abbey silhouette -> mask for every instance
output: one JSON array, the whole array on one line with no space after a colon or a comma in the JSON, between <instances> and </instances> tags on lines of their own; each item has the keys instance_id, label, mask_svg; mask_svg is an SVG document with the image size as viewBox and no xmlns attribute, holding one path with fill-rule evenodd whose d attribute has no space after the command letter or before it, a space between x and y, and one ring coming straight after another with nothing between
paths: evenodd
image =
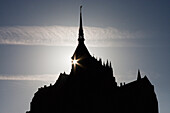
<instances>
[{"instance_id":1,"label":"abbey silhouette","mask_svg":"<svg viewBox=\"0 0 170 113\"><path fill-rule=\"evenodd\" d=\"M35 93L31 103L30 104L30 111L27 111L27 113L158 113L158 104L155 92L154 91L154 87L145 75L142 79L139 69L137 76L137 80L127 84L122 84L118 86L113 75L112 67L110 62L103 63L101 59L97 59L90 55L90 54L84 43L85 40L83 31L82 18L82 13L81 11L82 7L80 7L80 21L78 41L78 45L72 57L71 56L72 62L72 68L70 74L61 73L58 79L54 85L46 86L39 88L37 92Z\"/></svg>"}]
</instances>

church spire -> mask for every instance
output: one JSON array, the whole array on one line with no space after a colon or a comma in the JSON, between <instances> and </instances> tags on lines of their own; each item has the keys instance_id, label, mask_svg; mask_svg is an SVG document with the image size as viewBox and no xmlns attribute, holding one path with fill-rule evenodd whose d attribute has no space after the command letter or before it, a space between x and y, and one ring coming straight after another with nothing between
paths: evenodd
<instances>
[{"instance_id":1,"label":"church spire","mask_svg":"<svg viewBox=\"0 0 170 113\"><path fill-rule=\"evenodd\" d=\"M77 59L82 59L83 57L83 59L91 57L90 53L89 52L84 43L84 39L85 41L84 36L83 30L82 19L82 6L80 6L80 20L79 31L78 42L79 42L77 47L72 57L72 60Z\"/></svg>"},{"instance_id":2,"label":"church spire","mask_svg":"<svg viewBox=\"0 0 170 113\"><path fill-rule=\"evenodd\" d=\"M80 22L79 31L79 35L78 39L79 43L84 42L85 39L84 38L83 28L82 21L82 6L80 6Z\"/></svg>"}]
</instances>

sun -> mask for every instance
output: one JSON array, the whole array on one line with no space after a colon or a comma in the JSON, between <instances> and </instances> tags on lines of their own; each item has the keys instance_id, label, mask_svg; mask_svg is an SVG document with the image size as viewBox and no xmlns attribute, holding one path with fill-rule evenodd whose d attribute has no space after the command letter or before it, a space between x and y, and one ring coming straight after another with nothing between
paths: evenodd
<instances>
[{"instance_id":1,"label":"sun","mask_svg":"<svg viewBox=\"0 0 170 113\"><path fill-rule=\"evenodd\" d=\"M77 64L77 60L73 60L73 64Z\"/></svg>"},{"instance_id":2,"label":"sun","mask_svg":"<svg viewBox=\"0 0 170 113\"><path fill-rule=\"evenodd\" d=\"M76 59L76 56L73 60L72 58L72 64L74 65L74 69L76 66L84 67L78 62L83 58Z\"/></svg>"}]
</instances>

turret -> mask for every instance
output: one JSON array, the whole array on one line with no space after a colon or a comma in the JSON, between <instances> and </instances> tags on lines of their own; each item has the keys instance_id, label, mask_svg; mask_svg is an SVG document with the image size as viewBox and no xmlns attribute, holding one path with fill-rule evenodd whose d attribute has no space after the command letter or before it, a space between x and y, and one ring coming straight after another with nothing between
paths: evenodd
<instances>
[{"instance_id":1,"label":"turret","mask_svg":"<svg viewBox=\"0 0 170 113\"><path fill-rule=\"evenodd\" d=\"M139 68L138 71L137 80L141 80L141 76Z\"/></svg>"},{"instance_id":2,"label":"turret","mask_svg":"<svg viewBox=\"0 0 170 113\"><path fill-rule=\"evenodd\" d=\"M110 68L112 68L112 65L110 60L110 66L109 64Z\"/></svg>"},{"instance_id":3,"label":"turret","mask_svg":"<svg viewBox=\"0 0 170 113\"><path fill-rule=\"evenodd\" d=\"M106 67L109 67L108 59L107 58Z\"/></svg>"}]
</instances>

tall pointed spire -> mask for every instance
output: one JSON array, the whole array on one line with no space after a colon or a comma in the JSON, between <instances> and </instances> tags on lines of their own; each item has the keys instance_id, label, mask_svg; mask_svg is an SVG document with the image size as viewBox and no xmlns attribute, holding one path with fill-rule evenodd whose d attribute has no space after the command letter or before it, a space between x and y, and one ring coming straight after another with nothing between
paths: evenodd
<instances>
[{"instance_id":1,"label":"tall pointed spire","mask_svg":"<svg viewBox=\"0 0 170 113\"><path fill-rule=\"evenodd\" d=\"M80 22L79 31L79 35L78 39L79 43L84 42L85 39L84 38L83 28L82 21L82 6L80 6Z\"/></svg>"},{"instance_id":2,"label":"tall pointed spire","mask_svg":"<svg viewBox=\"0 0 170 113\"><path fill-rule=\"evenodd\" d=\"M71 56L72 60L77 59L81 59L79 58L83 59L91 57L90 53L89 52L84 43L84 39L85 41L84 36L83 30L82 19L82 6L80 6L80 18L79 33L78 42L79 42L77 47L72 57Z\"/></svg>"},{"instance_id":3,"label":"tall pointed spire","mask_svg":"<svg viewBox=\"0 0 170 113\"><path fill-rule=\"evenodd\" d=\"M140 70L138 68L138 73L137 80L140 80L141 78Z\"/></svg>"}]
</instances>

